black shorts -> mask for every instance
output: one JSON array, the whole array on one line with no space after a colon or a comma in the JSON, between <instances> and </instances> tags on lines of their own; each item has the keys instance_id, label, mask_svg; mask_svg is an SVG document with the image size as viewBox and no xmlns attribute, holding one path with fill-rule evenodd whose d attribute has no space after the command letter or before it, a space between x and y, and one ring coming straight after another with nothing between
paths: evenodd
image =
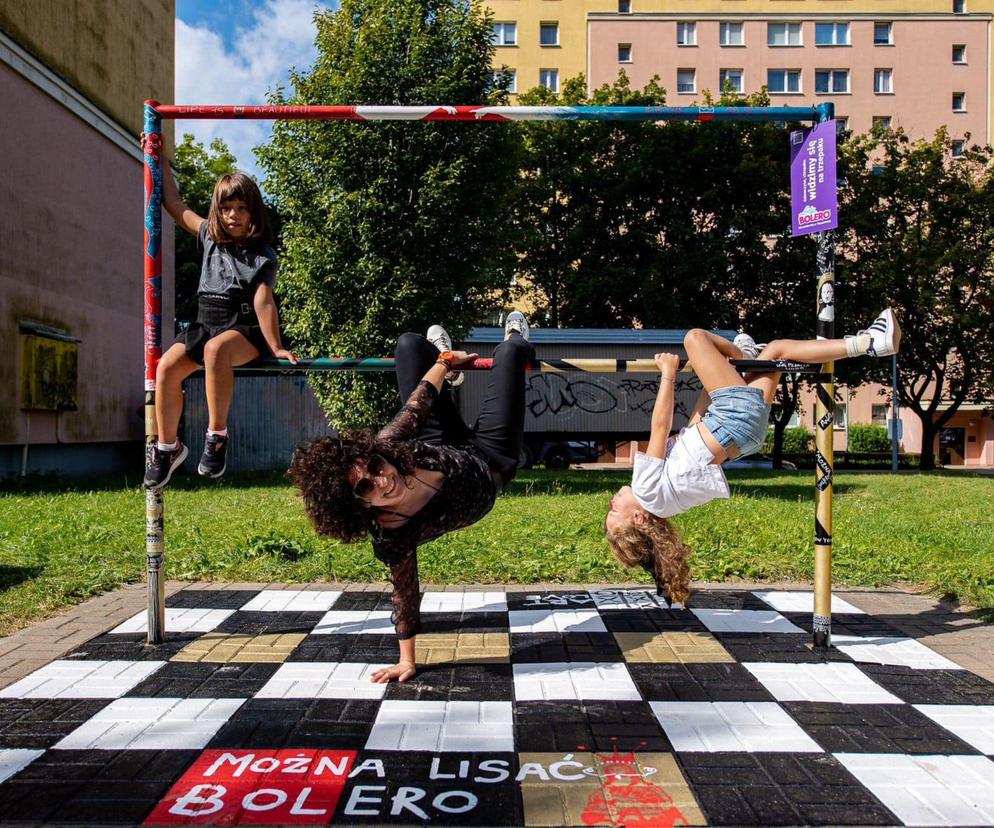
<instances>
[{"instance_id":1,"label":"black shorts","mask_svg":"<svg viewBox=\"0 0 994 828\"><path fill-rule=\"evenodd\" d=\"M204 297L199 298L197 320L178 336L176 341L185 344L186 355L200 365L204 365L204 348L209 340L228 330L234 330L241 334L256 348L261 358L272 356L250 302L233 300L223 300Z\"/></svg>"}]
</instances>

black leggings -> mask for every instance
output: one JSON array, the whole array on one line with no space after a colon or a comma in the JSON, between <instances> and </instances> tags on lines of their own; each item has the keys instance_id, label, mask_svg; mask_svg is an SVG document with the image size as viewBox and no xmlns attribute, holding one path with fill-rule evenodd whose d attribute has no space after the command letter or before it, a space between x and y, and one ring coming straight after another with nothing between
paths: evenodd
<instances>
[{"instance_id":1,"label":"black leggings","mask_svg":"<svg viewBox=\"0 0 994 828\"><path fill-rule=\"evenodd\" d=\"M516 332L509 339L498 345L493 354L493 366L489 372L483 403L474 427L470 429L461 417L448 384L444 385L435 402L418 439L437 445L457 445L473 442L489 459L491 467L499 473L504 486L516 475L523 439L525 399L525 374L527 365L535 359L534 347ZM395 352L395 367L401 400L405 402L438 358L439 350L424 337L413 333L405 333L399 338Z\"/></svg>"}]
</instances>

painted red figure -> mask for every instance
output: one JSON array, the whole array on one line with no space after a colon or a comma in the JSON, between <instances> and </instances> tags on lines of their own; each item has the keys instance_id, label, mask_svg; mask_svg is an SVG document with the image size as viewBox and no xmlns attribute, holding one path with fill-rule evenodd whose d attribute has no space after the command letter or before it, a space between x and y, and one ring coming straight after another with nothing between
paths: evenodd
<instances>
[{"instance_id":1,"label":"painted red figure","mask_svg":"<svg viewBox=\"0 0 994 828\"><path fill-rule=\"evenodd\" d=\"M664 828L689 824L687 819L673 803L673 799L663 788L648 781L642 774L633 754L622 755L615 750L614 754L607 756L602 755L604 783L599 791L591 795L582 814L584 825L595 825L654 826Z\"/></svg>"}]
</instances>

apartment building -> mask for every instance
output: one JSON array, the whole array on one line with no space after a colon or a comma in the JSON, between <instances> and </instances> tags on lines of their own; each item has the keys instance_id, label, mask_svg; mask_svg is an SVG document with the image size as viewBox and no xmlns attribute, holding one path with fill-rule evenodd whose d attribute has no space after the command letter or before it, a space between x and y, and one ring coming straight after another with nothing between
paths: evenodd
<instances>
[{"instance_id":1,"label":"apartment building","mask_svg":"<svg viewBox=\"0 0 994 828\"><path fill-rule=\"evenodd\" d=\"M584 73L590 88L614 81L622 69L637 88L657 74L668 91L669 105L690 105L701 100L705 89L715 94L726 88L745 94L766 87L777 105L812 105L831 100L842 126L862 133L875 124L900 126L913 135L931 135L944 124L960 149L967 139L983 143L991 141L991 22L994 0L875 0L856 9L846 0L670 0L488 0L494 15L495 69L509 73L515 94L541 84L557 92L566 78Z\"/></svg>"}]
</instances>

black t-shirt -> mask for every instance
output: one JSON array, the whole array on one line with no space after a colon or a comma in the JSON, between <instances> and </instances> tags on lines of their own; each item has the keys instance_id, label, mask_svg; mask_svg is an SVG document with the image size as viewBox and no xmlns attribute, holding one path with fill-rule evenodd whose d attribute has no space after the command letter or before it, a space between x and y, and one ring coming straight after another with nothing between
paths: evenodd
<instances>
[{"instance_id":1,"label":"black t-shirt","mask_svg":"<svg viewBox=\"0 0 994 828\"><path fill-rule=\"evenodd\" d=\"M203 221L198 234L198 247L202 252L202 265L197 295L215 298L230 298L253 294L259 284L274 286L276 279L276 254L270 246L264 243L238 244L218 244L211 239L208 232L208 221Z\"/></svg>"}]
</instances>

